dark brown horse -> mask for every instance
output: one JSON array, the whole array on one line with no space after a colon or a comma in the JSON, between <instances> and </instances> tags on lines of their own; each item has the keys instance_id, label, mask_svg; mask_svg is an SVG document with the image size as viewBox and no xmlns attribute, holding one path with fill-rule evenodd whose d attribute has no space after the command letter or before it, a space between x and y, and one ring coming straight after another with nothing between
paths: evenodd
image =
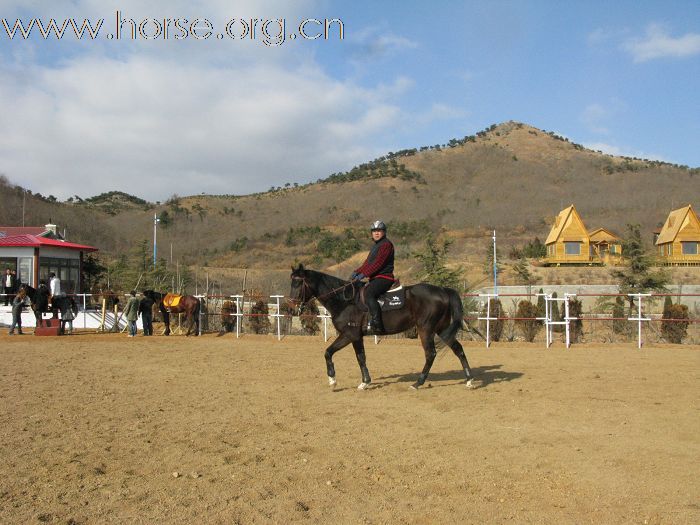
<instances>
[{"instance_id":1,"label":"dark brown horse","mask_svg":"<svg viewBox=\"0 0 700 525\"><path fill-rule=\"evenodd\" d=\"M454 289L421 283L405 287L405 303L402 308L383 312L384 326L388 334L399 333L416 326L425 354L425 365L416 382L411 387L415 389L424 384L436 356L435 334L450 347L461 363L468 387L472 386L472 374L461 344L455 339L463 321L463 306L459 295ZM292 269L290 298L298 304L303 304L315 297L328 311L339 335L326 350L325 355L329 385L336 386L335 370L332 358L335 352L352 343L363 379L357 389L366 389L372 381L367 368L363 339L366 334L367 313L356 304L355 297L359 284L346 281L317 271L309 270L300 265Z\"/></svg>"},{"instance_id":2,"label":"dark brown horse","mask_svg":"<svg viewBox=\"0 0 700 525\"><path fill-rule=\"evenodd\" d=\"M43 314L49 312L49 301L50 291L46 284L40 283L38 288L34 288L26 283L22 283L19 290L24 290L27 296L30 300L31 307L35 316L36 324L37 328L43 326Z\"/></svg>"},{"instance_id":3,"label":"dark brown horse","mask_svg":"<svg viewBox=\"0 0 700 525\"><path fill-rule=\"evenodd\" d=\"M166 306L163 301L166 295L152 290L146 290L142 293L153 300L158 307L162 315L165 326L165 330L164 335L168 336L171 332L170 327L170 314L182 313L186 315L186 322L188 325L187 337L191 334L193 328L195 328L194 333L195 336L199 335L200 324L199 323L199 317L201 306L200 300L196 297L189 295L181 296L177 306Z\"/></svg>"}]
</instances>

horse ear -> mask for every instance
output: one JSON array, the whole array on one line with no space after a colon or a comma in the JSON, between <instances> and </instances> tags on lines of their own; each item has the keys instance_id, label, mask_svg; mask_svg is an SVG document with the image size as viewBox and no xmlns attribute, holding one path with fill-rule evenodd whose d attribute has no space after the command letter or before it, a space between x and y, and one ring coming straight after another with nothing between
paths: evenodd
<instances>
[{"instance_id":1,"label":"horse ear","mask_svg":"<svg viewBox=\"0 0 700 525\"><path fill-rule=\"evenodd\" d=\"M300 263L299 266L298 270L301 272L305 271L304 270L304 267L302 263Z\"/></svg>"}]
</instances>

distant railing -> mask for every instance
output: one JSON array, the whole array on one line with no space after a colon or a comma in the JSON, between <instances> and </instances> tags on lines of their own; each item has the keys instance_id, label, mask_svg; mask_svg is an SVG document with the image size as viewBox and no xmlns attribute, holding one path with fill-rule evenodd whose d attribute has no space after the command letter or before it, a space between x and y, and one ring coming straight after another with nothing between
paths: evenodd
<instances>
[{"instance_id":1,"label":"distant railing","mask_svg":"<svg viewBox=\"0 0 700 525\"><path fill-rule=\"evenodd\" d=\"M681 323L684 328L682 340L683 344L700 344L700 294L672 293L656 294L566 293L558 299L551 294L513 293L491 294L470 294L462 294L467 310L464 315L465 329L461 335L462 339L482 340L488 348L495 341L523 341L517 332L524 322L536 322L542 327L533 341L542 341L549 349L560 334L561 341L568 348L579 342L635 342L639 349L646 343L656 344L670 342L665 325ZM227 315L236 319L235 330L236 338L253 331L251 320L256 317L268 317L271 330L267 331L280 340L287 336L308 334L309 330L300 324L303 319L316 319L318 323L316 334L321 335L326 342L334 331L328 313L319 305L320 313L296 315L283 294L270 295L267 303L268 313L252 313L253 305L264 297L238 294L234 295L198 295L205 303L200 312L200 333L223 333L226 314L222 316L222 307L225 301L232 301L236 306L235 312ZM663 302L669 296L674 303L687 303L688 318L681 319L663 318ZM520 317L516 315L518 305L523 299L536 303L541 296L545 304L544 312L534 317ZM74 294L81 311L83 330L88 328L87 317L100 309L100 305L88 306L92 294ZM570 315L569 308L571 300L582 300L589 303L579 316ZM506 303L497 315L490 310L491 298ZM500 337L494 336L494 327L499 321L506 324ZM581 323L579 337L572 337L572 325L575 321ZM406 334L398 334L382 338L416 337ZM613 311L619 311L622 306L625 315L615 315ZM182 323L182 317L173 317L172 322ZM623 299L623 305L613 303L619 298ZM565 310L559 317L554 312ZM114 323L120 320L115 316ZM1 301L5 294L0 294Z\"/></svg>"}]
</instances>

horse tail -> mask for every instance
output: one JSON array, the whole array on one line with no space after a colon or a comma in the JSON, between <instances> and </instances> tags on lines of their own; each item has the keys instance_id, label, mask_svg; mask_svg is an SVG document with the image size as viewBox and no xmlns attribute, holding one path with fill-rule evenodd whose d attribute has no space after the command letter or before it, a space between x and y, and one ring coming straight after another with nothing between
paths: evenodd
<instances>
[{"instance_id":1,"label":"horse tail","mask_svg":"<svg viewBox=\"0 0 700 525\"><path fill-rule=\"evenodd\" d=\"M446 288L448 295L452 321L451 321L450 325L438 336L449 346L455 339L458 332L462 327L463 319L463 305L458 292L451 288Z\"/></svg>"}]
</instances>

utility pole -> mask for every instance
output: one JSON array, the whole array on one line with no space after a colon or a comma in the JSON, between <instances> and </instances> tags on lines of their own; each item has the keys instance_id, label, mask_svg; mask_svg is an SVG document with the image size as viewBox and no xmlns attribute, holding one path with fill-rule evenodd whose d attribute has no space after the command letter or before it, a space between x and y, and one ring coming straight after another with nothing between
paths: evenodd
<instances>
[{"instance_id":1,"label":"utility pole","mask_svg":"<svg viewBox=\"0 0 700 525\"><path fill-rule=\"evenodd\" d=\"M498 296L497 277L497 270L496 247L496 230L493 230L493 265L494 287L494 294Z\"/></svg>"},{"instance_id":2,"label":"utility pole","mask_svg":"<svg viewBox=\"0 0 700 525\"><path fill-rule=\"evenodd\" d=\"M153 265L154 269L156 267L157 245L157 225L160 220L157 215L158 214L154 213L154 224L153 247Z\"/></svg>"}]
</instances>

